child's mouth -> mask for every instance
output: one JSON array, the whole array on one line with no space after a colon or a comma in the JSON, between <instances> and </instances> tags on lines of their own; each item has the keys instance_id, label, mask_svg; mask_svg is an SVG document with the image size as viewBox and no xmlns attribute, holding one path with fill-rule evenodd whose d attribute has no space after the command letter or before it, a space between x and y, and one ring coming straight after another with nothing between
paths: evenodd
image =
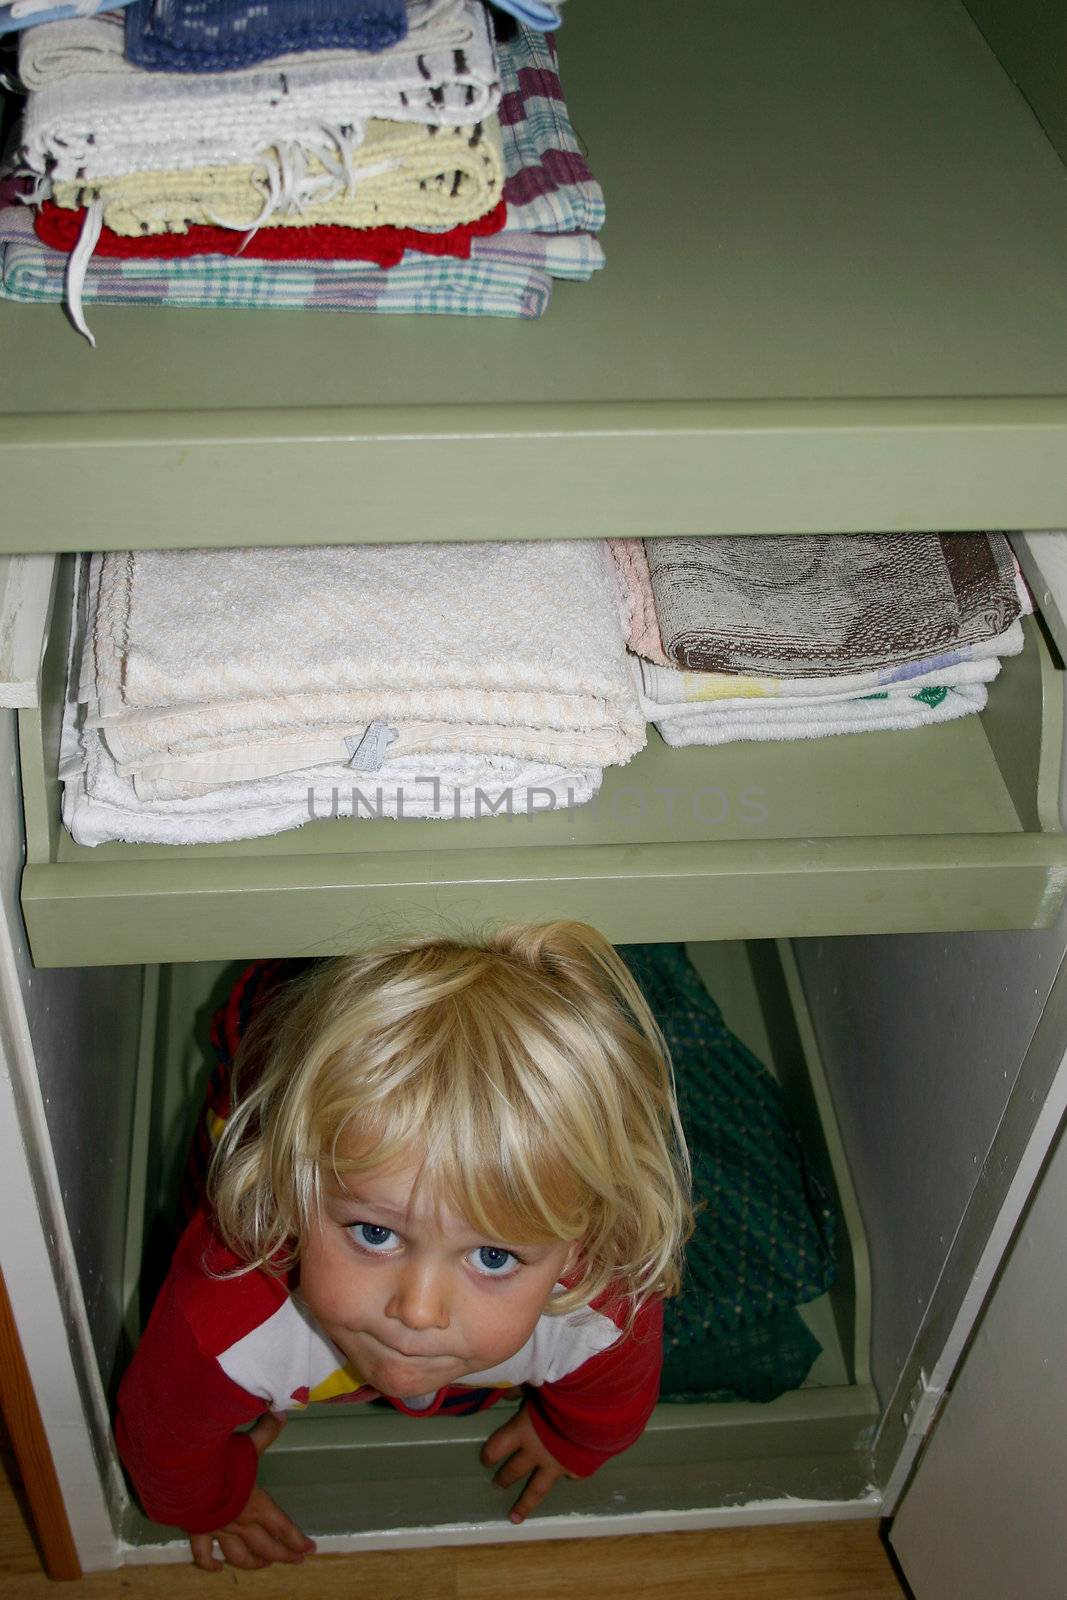
<instances>
[{"instance_id":1,"label":"child's mouth","mask_svg":"<svg viewBox=\"0 0 1067 1600\"><path fill-rule=\"evenodd\" d=\"M377 1343L392 1356L414 1362L432 1362L456 1359L450 1353L444 1352L409 1351L380 1339L376 1339Z\"/></svg>"}]
</instances>

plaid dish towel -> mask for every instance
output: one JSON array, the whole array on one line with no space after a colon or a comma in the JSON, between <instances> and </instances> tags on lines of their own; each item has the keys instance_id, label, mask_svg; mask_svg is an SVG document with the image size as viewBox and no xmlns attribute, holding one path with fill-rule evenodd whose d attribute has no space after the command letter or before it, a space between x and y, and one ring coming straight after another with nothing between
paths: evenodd
<instances>
[{"instance_id":1,"label":"plaid dish towel","mask_svg":"<svg viewBox=\"0 0 1067 1600\"><path fill-rule=\"evenodd\" d=\"M600 232L605 220L604 194L586 162L567 111L560 80L555 39L521 27L513 40L499 47L502 96L497 112L507 147L512 145L515 153L507 158L505 196L509 209L509 226L541 232Z\"/></svg>"},{"instance_id":2,"label":"plaid dish towel","mask_svg":"<svg viewBox=\"0 0 1067 1600\"><path fill-rule=\"evenodd\" d=\"M407 13L403 0L142 0L126 14L125 54L130 61L152 71L203 73L236 70L285 53L332 48L380 51L400 41L407 33Z\"/></svg>"}]
</instances>

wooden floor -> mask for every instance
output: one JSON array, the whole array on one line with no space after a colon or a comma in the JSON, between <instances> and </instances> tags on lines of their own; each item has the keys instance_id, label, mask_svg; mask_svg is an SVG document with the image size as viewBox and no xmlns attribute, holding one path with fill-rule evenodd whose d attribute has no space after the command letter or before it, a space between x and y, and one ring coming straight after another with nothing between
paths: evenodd
<instances>
[{"instance_id":1,"label":"wooden floor","mask_svg":"<svg viewBox=\"0 0 1067 1600\"><path fill-rule=\"evenodd\" d=\"M666 1535L313 1558L301 1568L276 1567L255 1573L229 1571L212 1576L184 1566L134 1567L86 1576L76 1592L90 1600L134 1600L156 1596L177 1600L229 1594L235 1585L261 1600L351 1600L358 1595L377 1600L557 1600L740 1600L903 1600L874 1521ZM0 1433L0 1596L7 1600L39 1600L58 1591L41 1570L27 1522L7 1441Z\"/></svg>"}]
</instances>

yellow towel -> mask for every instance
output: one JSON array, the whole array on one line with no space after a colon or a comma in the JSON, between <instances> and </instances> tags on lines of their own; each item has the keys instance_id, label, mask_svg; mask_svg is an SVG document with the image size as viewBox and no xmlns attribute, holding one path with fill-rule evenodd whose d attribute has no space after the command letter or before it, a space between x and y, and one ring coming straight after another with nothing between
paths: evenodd
<instances>
[{"instance_id":1,"label":"yellow towel","mask_svg":"<svg viewBox=\"0 0 1067 1600\"><path fill-rule=\"evenodd\" d=\"M324 130L322 147L274 146L258 164L135 173L86 185L72 182L56 183L53 196L57 204L71 210L98 198L103 202L103 222L116 233L128 236L186 231L190 224L216 224L242 230L323 223L360 227L387 225L441 229L477 219L497 204L503 189L503 160L499 125L495 116L473 126L430 126L371 119L364 140L356 146L342 130Z\"/></svg>"}]
</instances>

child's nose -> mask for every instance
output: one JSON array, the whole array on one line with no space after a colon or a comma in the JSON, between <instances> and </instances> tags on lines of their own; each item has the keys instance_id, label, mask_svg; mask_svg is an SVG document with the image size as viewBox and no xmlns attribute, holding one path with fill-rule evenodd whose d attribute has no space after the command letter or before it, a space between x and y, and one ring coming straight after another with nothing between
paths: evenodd
<instances>
[{"instance_id":1,"label":"child's nose","mask_svg":"<svg viewBox=\"0 0 1067 1600\"><path fill-rule=\"evenodd\" d=\"M426 1264L408 1266L398 1277L386 1309L386 1315L397 1319L412 1330L447 1329L450 1323L446 1274Z\"/></svg>"}]
</instances>

